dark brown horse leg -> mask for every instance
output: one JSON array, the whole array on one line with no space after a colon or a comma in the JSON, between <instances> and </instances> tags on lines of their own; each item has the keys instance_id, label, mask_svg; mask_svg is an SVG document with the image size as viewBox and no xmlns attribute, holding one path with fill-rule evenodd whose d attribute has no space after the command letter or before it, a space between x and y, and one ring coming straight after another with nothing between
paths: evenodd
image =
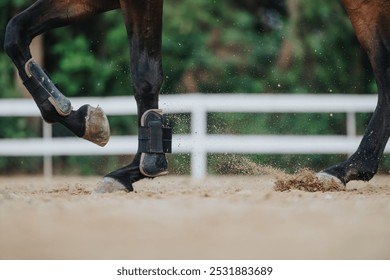
<instances>
[{"instance_id":1,"label":"dark brown horse leg","mask_svg":"<svg viewBox=\"0 0 390 280\"><path fill-rule=\"evenodd\" d=\"M94 108L86 104L76 111L72 110L70 100L65 97L55 86L37 63L33 59L30 52L29 45L34 37L50 29L71 24L79 19L84 18L109 10L119 8L119 2L114 0L59 0L55 1L45 0L37 0L33 5L10 20L7 26L4 45L4 49L13 61L25 86L31 94L40 110L43 118L48 122L52 123L57 122L61 123L78 136L84 138L102 146L106 144L110 135L108 121L103 111L99 108Z\"/></svg>"},{"instance_id":2,"label":"dark brown horse leg","mask_svg":"<svg viewBox=\"0 0 390 280\"><path fill-rule=\"evenodd\" d=\"M133 183L143 178L147 177L151 178L167 174L168 167L165 152L169 152L169 148L164 147L164 137L170 143L169 128L164 128L164 117L158 109L158 101L159 93L163 79L161 56L162 16L163 0L121 0L121 6L124 16L128 34L131 56L131 67L134 90L138 110L139 146L136 156L131 164L111 173L107 174L103 183L107 187L117 185L119 188L124 187L129 191L133 190Z\"/></svg>"},{"instance_id":3,"label":"dark brown horse leg","mask_svg":"<svg viewBox=\"0 0 390 280\"><path fill-rule=\"evenodd\" d=\"M360 145L355 153L347 160L338 165L328 168L324 172L338 178L345 184L352 180L361 180L368 181L375 175L378 169L379 162L383 155L384 150L390 135L390 32L389 28L390 22L390 2L378 0L365 1L361 0L344 0L343 2L353 25L360 43L368 55L374 72L376 81L378 88L378 101L376 109L370 121Z\"/></svg>"}]
</instances>

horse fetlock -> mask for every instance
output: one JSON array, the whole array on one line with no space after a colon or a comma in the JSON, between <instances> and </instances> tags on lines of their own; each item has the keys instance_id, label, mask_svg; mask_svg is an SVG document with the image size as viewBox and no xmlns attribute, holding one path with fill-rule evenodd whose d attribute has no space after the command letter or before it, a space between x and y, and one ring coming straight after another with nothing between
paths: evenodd
<instances>
[{"instance_id":1,"label":"horse fetlock","mask_svg":"<svg viewBox=\"0 0 390 280\"><path fill-rule=\"evenodd\" d=\"M172 139L172 129L167 123L164 115L163 115L161 110L155 109L151 109L144 113L141 118L141 124L138 135L139 137L139 148L138 150L141 154L140 166L139 167L142 174L148 177L155 177L165 175L168 173L168 164L165 153L171 153Z\"/></svg>"},{"instance_id":2,"label":"horse fetlock","mask_svg":"<svg viewBox=\"0 0 390 280\"><path fill-rule=\"evenodd\" d=\"M107 117L104 112L99 106L95 108L89 105L83 105L87 106L87 110L85 118L85 134L81 137L103 147L108 143L110 136L110 128L109 123Z\"/></svg>"},{"instance_id":3,"label":"horse fetlock","mask_svg":"<svg viewBox=\"0 0 390 280\"><path fill-rule=\"evenodd\" d=\"M32 58L25 65L25 72L28 78L23 81L25 86L28 90L36 102L38 107L47 100L49 101L56 111L60 116L68 116L72 110L72 106L70 100L61 93L42 69Z\"/></svg>"},{"instance_id":4,"label":"horse fetlock","mask_svg":"<svg viewBox=\"0 0 390 280\"><path fill-rule=\"evenodd\" d=\"M141 156L141 160L139 168L141 173L145 176L151 178L167 175L168 173L168 162L166 158L165 154L158 154L142 153Z\"/></svg>"},{"instance_id":5,"label":"horse fetlock","mask_svg":"<svg viewBox=\"0 0 390 280\"><path fill-rule=\"evenodd\" d=\"M361 180L367 182L373 178L376 173L376 170L372 170L371 168L365 167L352 167L348 169L345 176L347 181L356 180Z\"/></svg>"}]
</instances>

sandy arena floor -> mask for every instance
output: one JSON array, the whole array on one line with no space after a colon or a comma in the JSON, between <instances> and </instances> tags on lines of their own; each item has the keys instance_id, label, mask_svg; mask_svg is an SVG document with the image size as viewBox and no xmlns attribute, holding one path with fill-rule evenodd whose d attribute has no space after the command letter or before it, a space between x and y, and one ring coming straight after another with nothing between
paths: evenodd
<instances>
[{"instance_id":1,"label":"sandy arena floor","mask_svg":"<svg viewBox=\"0 0 390 280\"><path fill-rule=\"evenodd\" d=\"M0 259L390 259L390 176L378 176L369 183L351 182L345 192L321 192L311 193L297 190L278 192L273 190L274 179L267 176L208 177L205 181L193 181L187 177L168 176L163 178L142 181L136 184L136 191L132 193L119 192L108 194L92 194L100 178L94 177L57 177L49 181L39 177L11 178L0 178Z\"/></svg>"}]
</instances>

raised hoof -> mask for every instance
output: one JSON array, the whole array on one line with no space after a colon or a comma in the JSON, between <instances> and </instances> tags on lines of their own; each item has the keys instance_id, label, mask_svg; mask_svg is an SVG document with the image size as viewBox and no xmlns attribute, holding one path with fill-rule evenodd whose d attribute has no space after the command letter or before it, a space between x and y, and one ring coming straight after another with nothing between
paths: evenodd
<instances>
[{"instance_id":1,"label":"raised hoof","mask_svg":"<svg viewBox=\"0 0 390 280\"><path fill-rule=\"evenodd\" d=\"M140 163L139 169L142 174L147 177L152 178L160 176L163 176L168 174L168 163L166 159L165 154L160 154L142 153Z\"/></svg>"},{"instance_id":2,"label":"raised hoof","mask_svg":"<svg viewBox=\"0 0 390 280\"><path fill-rule=\"evenodd\" d=\"M85 118L85 132L82 138L90 141L102 147L108 143L110 136L110 129L108 120L103 110L99 107L95 108L88 105L87 114Z\"/></svg>"},{"instance_id":3,"label":"raised hoof","mask_svg":"<svg viewBox=\"0 0 390 280\"><path fill-rule=\"evenodd\" d=\"M339 184L339 185L344 187L347 185L343 182L337 177L328 173L324 172L318 172L316 175L316 176L319 180L324 181L333 182Z\"/></svg>"},{"instance_id":4,"label":"raised hoof","mask_svg":"<svg viewBox=\"0 0 390 280\"><path fill-rule=\"evenodd\" d=\"M94 193L110 193L124 191L128 192L129 190L123 185L118 181L112 178L108 177L104 177L102 181L100 182L99 183L97 187L93 192Z\"/></svg>"}]
</instances>

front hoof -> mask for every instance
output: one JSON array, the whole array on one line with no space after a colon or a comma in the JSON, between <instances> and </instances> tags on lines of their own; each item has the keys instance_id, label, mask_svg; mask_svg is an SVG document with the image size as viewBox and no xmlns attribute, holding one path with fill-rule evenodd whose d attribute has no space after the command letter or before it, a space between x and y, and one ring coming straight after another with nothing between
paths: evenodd
<instances>
[{"instance_id":1,"label":"front hoof","mask_svg":"<svg viewBox=\"0 0 390 280\"><path fill-rule=\"evenodd\" d=\"M87 113L85 120L85 132L83 138L92 142L102 147L108 143L110 136L110 129L108 120L103 110L99 107L95 108L88 105L84 106L88 106Z\"/></svg>"},{"instance_id":2,"label":"front hoof","mask_svg":"<svg viewBox=\"0 0 390 280\"><path fill-rule=\"evenodd\" d=\"M119 182L112 178L108 177L104 177L102 181L100 182L99 183L97 187L93 192L94 193L110 193L124 191L128 192L129 190L123 185Z\"/></svg>"},{"instance_id":3,"label":"front hoof","mask_svg":"<svg viewBox=\"0 0 390 280\"><path fill-rule=\"evenodd\" d=\"M340 185L341 186L345 187L347 185L344 182L337 177L323 171L322 172L318 172L316 175L316 177L320 180L324 182L332 182Z\"/></svg>"}]
</instances>

